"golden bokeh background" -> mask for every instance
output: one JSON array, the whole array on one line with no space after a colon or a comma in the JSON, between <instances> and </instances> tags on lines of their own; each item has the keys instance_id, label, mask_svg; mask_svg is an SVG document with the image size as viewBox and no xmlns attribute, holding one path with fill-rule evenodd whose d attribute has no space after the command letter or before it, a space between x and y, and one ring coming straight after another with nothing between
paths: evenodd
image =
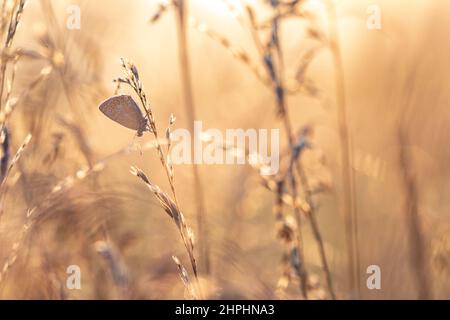
<instances>
[{"instance_id":1,"label":"golden bokeh background","mask_svg":"<svg viewBox=\"0 0 450 320\"><path fill-rule=\"evenodd\" d=\"M9 97L2 95L2 111L12 97L18 100L6 123L10 136L11 159L29 132L34 136L10 172L1 193L0 234L0 266L6 265L0 284L1 299L172 299L188 297L171 255L178 256L192 277L188 258L176 227L144 184L129 173L130 165L140 167L162 190L171 190L155 150L139 150L154 137L147 133L142 138L106 118L97 108L100 102L114 94L116 85L111 81L123 74L119 58L126 58L136 65L162 135L172 112L177 118L174 128L188 128L190 124L184 108L175 7L169 7L156 22L150 22L162 2L155 0L100 0L96 1L30 0L25 9L11 48L39 52L40 57L28 56L9 62L5 78L15 77ZM313 199L337 298L389 299L450 298L450 231L449 160L450 90L448 22L449 2L438 0L343 0L335 2L343 69L348 125L352 150L355 204L358 220L359 289L349 289L345 217L341 207L346 190L343 184L333 52L324 47L314 56L306 72L320 94L314 95L303 90L286 98L294 132L305 126L312 127L311 148L305 151L301 161L310 180L325 186ZM216 299L236 298L251 299L302 298L295 273L288 287L280 293L282 243L277 240L273 210L275 193L265 188L259 172L248 165L199 165L204 192L211 271L204 272L203 258L195 247L203 296ZM269 1L189 0L188 12L202 27L187 26L189 54L196 117L207 128L280 128L283 153L289 152L282 119L277 115L273 90L259 81L246 64L234 57L232 49L240 48L248 53L249 64L265 67L248 29L239 22L248 15L243 2L251 7L259 21L273 17ZM330 22L323 1L299 1L308 16L283 19L280 29L285 79L294 79L303 55L317 43L307 31L316 28L327 34ZM305 216L302 231L305 265L311 279L312 299L330 299L314 236ZM175 184L182 211L197 237L196 198L190 165L175 166ZM367 266L380 265L382 278L380 291L366 288ZM66 286L68 265L81 267L81 290L69 290ZM68 5L76 3L81 9L81 29L67 29ZM381 10L381 30L368 30L369 6L376 4ZM228 40L231 50L203 31L207 29ZM28 226L27 211L38 207L39 217ZM99 255L98 246L107 243L114 257ZM126 285L113 275L118 264L126 280ZM92 168L99 169L85 178L82 171ZM62 181L64 191L51 194ZM315 28L310 26L309 14L315 17ZM115 154L133 144L129 153ZM411 210L417 213L417 221L411 221ZM7 8L18 1L6 1Z\"/></svg>"}]
</instances>

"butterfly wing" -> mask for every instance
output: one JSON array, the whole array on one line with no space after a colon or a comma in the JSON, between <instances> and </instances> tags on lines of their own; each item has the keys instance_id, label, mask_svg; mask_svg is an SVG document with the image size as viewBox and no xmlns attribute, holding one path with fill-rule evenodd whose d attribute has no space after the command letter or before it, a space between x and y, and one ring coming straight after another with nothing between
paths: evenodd
<instances>
[{"instance_id":1,"label":"butterfly wing","mask_svg":"<svg viewBox=\"0 0 450 320\"><path fill-rule=\"evenodd\" d=\"M142 123L145 123L145 120L138 106L131 96L127 95L117 95L109 98L100 104L99 108L101 112L105 114L109 118L125 127L138 131L142 131Z\"/></svg>"}]
</instances>

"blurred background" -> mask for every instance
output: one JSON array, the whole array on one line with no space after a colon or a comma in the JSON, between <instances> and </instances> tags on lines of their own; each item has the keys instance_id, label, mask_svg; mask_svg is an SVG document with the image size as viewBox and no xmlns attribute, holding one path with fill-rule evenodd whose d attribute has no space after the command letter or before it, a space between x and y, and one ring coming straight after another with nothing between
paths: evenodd
<instances>
[{"instance_id":1,"label":"blurred background","mask_svg":"<svg viewBox=\"0 0 450 320\"><path fill-rule=\"evenodd\" d=\"M185 33L195 116L207 128L280 128L283 164L290 148L268 70L260 49L255 42L254 31L264 44L273 36L273 16L280 14L277 33L281 55L277 69L284 78L284 103L294 133L308 126L310 147L303 152L300 161L310 184L316 186L312 198L335 293L338 299L450 299L450 219L448 127L450 123L449 59L450 43L448 39L450 4L444 1L348 0L334 1L335 15L331 14L325 1L291 1L185 0ZM128 172L132 164L142 169L154 183L170 194L170 186L156 151L145 147L154 137L149 133L138 139L133 132L106 118L98 109L99 103L115 93L114 79L123 75L120 57L135 63L162 137L171 112L178 118L172 128L190 128L180 54L179 2L149 0L105 1L30 0L24 9L12 45L1 47L4 88L1 100L3 182L0 188L0 297L4 299L177 299L190 298L171 255L178 257L194 282L187 253L177 229L150 190ZM200 243L195 243L201 291L206 299L303 299L295 270L285 270L283 243L278 240L274 213L276 194L250 165L198 165L204 198L205 214L203 234L198 235L198 211L192 166L175 166L174 175L179 204L198 241L206 241L210 267L205 266L205 255L199 254ZM302 217L303 260L311 299L331 299L317 241L305 211ZM353 226L349 230L343 202L349 189L342 174L343 163L339 119L339 95L344 93L352 172ZM2 9L2 43L7 43L10 22L21 1L4 1ZM81 271L81 291L66 288L67 266L78 265ZM381 290L368 290L366 268L375 264L381 269ZM69 5L80 6L80 29L68 29ZM366 26L375 4L380 10L381 28L372 30ZM343 72L339 77L331 39L336 30ZM354 271L349 265L349 231L354 237ZM33 136L18 159L13 158L29 132ZM286 215L293 215L292 207L285 206ZM120 93L132 93L123 84ZM252 16L258 27L252 31ZM308 196L304 189L299 197Z\"/></svg>"}]
</instances>

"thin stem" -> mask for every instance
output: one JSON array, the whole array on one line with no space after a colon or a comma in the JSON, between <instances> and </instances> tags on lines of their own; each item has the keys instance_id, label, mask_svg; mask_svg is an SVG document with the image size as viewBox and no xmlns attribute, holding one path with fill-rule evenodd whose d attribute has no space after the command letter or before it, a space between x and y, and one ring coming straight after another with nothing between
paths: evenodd
<instances>
[{"instance_id":1,"label":"thin stem","mask_svg":"<svg viewBox=\"0 0 450 320\"><path fill-rule=\"evenodd\" d=\"M350 283L350 293L356 293L358 299L360 295L359 270L359 256L358 239L356 221L357 214L355 206L355 189L353 177L351 149L348 129L346 103L344 75L339 39L339 32L336 14L336 10L332 1L327 1L329 28L329 43L335 69L336 99L338 114L338 127L341 149L343 196L343 213L345 218L346 232L346 237L348 256L348 275Z\"/></svg>"},{"instance_id":2,"label":"thin stem","mask_svg":"<svg viewBox=\"0 0 450 320\"><path fill-rule=\"evenodd\" d=\"M139 97L140 100L145 112L155 139L156 147L161 163L165 170L174 199L174 201L179 209L179 205L176 193L173 177L169 170L162 147L159 141L157 128L151 108L149 108L147 100L145 96L139 87L134 84L133 83L133 87Z\"/></svg>"},{"instance_id":3,"label":"thin stem","mask_svg":"<svg viewBox=\"0 0 450 320\"><path fill-rule=\"evenodd\" d=\"M404 128L399 128L399 136L400 152L399 157L406 199L405 211L409 234L410 256L413 267L416 275L415 279L417 284L420 300L432 299L432 293L429 276L429 269L426 260L426 248L423 235L422 224L419 213L419 200L416 180L412 173L410 156L407 151L408 140Z\"/></svg>"},{"instance_id":4,"label":"thin stem","mask_svg":"<svg viewBox=\"0 0 450 320\"><path fill-rule=\"evenodd\" d=\"M136 66L122 60L122 64L127 75L127 79L117 78L118 83L124 82L131 86L139 98L144 110L148 121L147 126L150 131L153 135L155 139L155 144L161 163L165 170L174 199L172 200L157 188L153 186L143 172L136 168L133 168L133 173L144 181L156 195L178 227L180 235L187 251L198 289L199 294L201 295L201 290L198 275L198 270L193 249L193 242L184 220L177 197L175 187L173 171L171 165L170 168L167 161L160 142L159 143L156 121L153 114L152 108L149 106L147 98L142 85L139 79L139 74ZM169 125L173 124L171 120ZM174 211L173 207L177 207Z\"/></svg>"},{"instance_id":5,"label":"thin stem","mask_svg":"<svg viewBox=\"0 0 450 320\"><path fill-rule=\"evenodd\" d=\"M313 232L314 236L319 248L319 253L321 258L322 266L327 281L327 285L330 295L333 300L336 299L332 283L332 279L327 260L322 238L318 224L316 220L313 201L309 189L307 178L297 159L294 158L294 143L293 130L289 115L288 106L283 95L281 99L278 97L277 101L278 101L286 132L291 152L290 176L294 199L297 199L298 193L294 170L294 163L300 177L300 182L306 194L306 200L310 208L309 219ZM273 21L274 26L272 28L274 33L273 37L278 61L278 80L275 84L277 88L281 88L281 93L284 95L284 69L283 54L280 43L279 34L280 22L278 16L276 16ZM299 206L294 203L294 211L299 227L299 241L301 241L301 214ZM307 285L307 276L305 272L305 278L303 282L303 286ZM304 287L302 291L306 292L308 288Z\"/></svg>"},{"instance_id":6,"label":"thin stem","mask_svg":"<svg viewBox=\"0 0 450 320\"><path fill-rule=\"evenodd\" d=\"M294 162L294 141L292 131L292 127L288 113L286 101L284 95L283 77L284 73L283 66L283 59L281 47L279 41L279 36L278 32L279 24L278 18L274 18L273 23L273 34L272 39L275 39L273 43L278 62L276 69L271 72L277 75L275 78L272 77L277 106L284 123L285 130L289 145L291 158ZM305 265L302 234L301 228L302 224L302 220L300 207L294 202L294 213L297 224L297 249L300 262L299 271L299 275L301 282L301 290L305 299L308 299L308 277ZM292 190L293 199L298 199L298 188L295 174L292 162L287 173Z\"/></svg>"},{"instance_id":7,"label":"thin stem","mask_svg":"<svg viewBox=\"0 0 450 320\"><path fill-rule=\"evenodd\" d=\"M297 170L299 174L303 188L305 191L305 199L308 204L310 209L309 214L309 219L311 227L313 231L314 236L319 248L319 252L321 259L322 267L326 278L328 290L332 299L335 300L336 296L333 287L333 283L331 273L328 264L324 245L319 226L316 218L316 214L311 192L309 186L308 179L303 169L297 161Z\"/></svg>"},{"instance_id":8,"label":"thin stem","mask_svg":"<svg viewBox=\"0 0 450 320\"><path fill-rule=\"evenodd\" d=\"M181 78L185 109L191 132L194 132L194 122L196 119L196 111L194 102L192 85L189 58L187 36L186 19L188 16L188 0L179 0L177 3L177 9L178 17L177 21L178 25L178 43ZM194 191L196 200L197 212L197 221L199 240L199 251L202 258L204 270L206 274L210 274L211 270L209 248L209 239L207 226L205 205L204 192L199 169L195 162L191 165L194 181Z\"/></svg>"},{"instance_id":9,"label":"thin stem","mask_svg":"<svg viewBox=\"0 0 450 320\"><path fill-rule=\"evenodd\" d=\"M303 243L301 226L302 226L301 216L301 212L300 208L295 201L298 197L297 183L296 179L293 165L291 164L290 168L287 173L289 175L289 179L292 189L292 193L294 201L293 205L295 218L296 218L297 228L297 243L298 253L300 261L300 266L299 275L301 279L301 289L304 297L308 300L308 291L307 293L308 285L308 275L305 266ZM293 144L290 148L290 150L293 150ZM286 122L284 123L289 123L289 120ZM290 159L293 159L292 155ZM288 127L285 128L288 130Z\"/></svg>"}]
</instances>

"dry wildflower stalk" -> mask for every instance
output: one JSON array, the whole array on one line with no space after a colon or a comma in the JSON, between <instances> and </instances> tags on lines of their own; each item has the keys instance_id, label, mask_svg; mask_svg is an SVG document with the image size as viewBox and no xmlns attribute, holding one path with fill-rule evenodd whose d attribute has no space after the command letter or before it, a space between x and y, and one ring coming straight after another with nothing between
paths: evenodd
<instances>
[{"instance_id":1,"label":"dry wildflower stalk","mask_svg":"<svg viewBox=\"0 0 450 320\"><path fill-rule=\"evenodd\" d=\"M260 81L267 85L270 85L270 80L265 73L263 68L257 64L253 62L249 54L243 49L239 47L233 45L230 40L219 34L220 33L215 32L208 27L206 23L199 21L192 16L189 20L190 26L199 32L204 34L213 40L216 41L229 51L233 57L245 64L255 75Z\"/></svg>"},{"instance_id":2,"label":"dry wildflower stalk","mask_svg":"<svg viewBox=\"0 0 450 320\"><path fill-rule=\"evenodd\" d=\"M130 86L135 92L139 98L142 106L144 108L145 114L148 120L149 130L153 135L155 139L157 152L161 163L166 173L174 199L175 203L178 204L175 188L174 181L173 168L172 163L168 161L162 147L159 143L159 139L157 127L155 119L153 113L153 111L149 104L141 82L140 80L138 71L135 65L122 59L121 60L125 75L125 78L118 78L114 80L118 85L122 84L126 84ZM171 120L169 120L169 128L171 125Z\"/></svg>"},{"instance_id":3,"label":"dry wildflower stalk","mask_svg":"<svg viewBox=\"0 0 450 320\"><path fill-rule=\"evenodd\" d=\"M11 161L5 170L4 175L2 175L2 179L0 185L0 218L3 214L5 205L4 206L5 201L8 191L7 185L7 181L11 171L16 164L19 160L22 154L30 142L32 137L31 134L28 134L25 139L21 146L19 148ZM8 160L4 161L7 165L8 161ZM2 158L2 166L4 165L3 160ZM1 145L5 145L4 141ZM8 139L10 138L6 138L4 139Z\"/></svg>"},{"instance_id":4,"label":"dry wildflower stalk","mask_svg":"<svg viewBox=\"0 0 450 320\"><path fill-rule=\"evenodd\" d=\"M74 187L77 183L82 181L92 174L102 171L105 167L108 161L119 155L126 154L130 151L123 149L117 153L101 160L90 167L84 167L77 170L75 174L68 176L56 183L49 193L40 203L40 204L28 210L26 216L26 220L21 230L17 239L12 246L5 263L0 271L0 283L2 282L7 272L12 266L16 260L20 248L27 234L37 220L46 212L46 208L51 207L52 203L58 200L60 196ZM20 149L20 153L22 153L27 144L24 143ZM151 143L145 148L152 148L155 146ZM17 153L15 158L19 159ZM25 142L28 141L28 137Z\"/></svg>"},{"instance_id":5,"label":"dry wildflower stalk","mask_svg":"<svg viewBox=\"0 0 450 320\"><path fill-rule=\"evenodd\" d=\"M193 132L193 126L196 119L196 110L194 102L188 49L187 32L187 22L191 23L191 19L188 19L188 0L171 0L169 1L160 1L158 10L150 20L151 24L157 22L165 12L170 8L174 8L176 11L178 31L178 52L179 56L184 104L188 121L190 125L191 132ZM207 217L205 205L204 191L198 166L196 163L191 164L194 181L194 188L197 217L197 223L199 239L199 249L205 274L209 274L211 271L207 222Z\"/></svg>"},{"instance_id":6,"label":"dry wildflower stalk","mask_svg":"<svg viewBox=\"0 0 450 320\"><path fill-rule=\"evenodd\" d=\"M99 240L94 245L96 252L103 257L107 264L112 275L114 282L117 286L125 291L127 291L129 283L129 279L128 272L122 259L118 251L108 242Z\"/></svg>"},{"instance_id":7,"label":"dry wildflower stalk","mask_svg":"<svg viewBox=\"0 0 450 320\"><path fill-rule=\"evenodd\" d=\"M194 122L197 117L193 94L189 56L187 34L186 21L188 17L188 6L189 2L186 0L174 0L173 3L176 9L177 14L179 55L182 85L186 115L190 125L190 131L194 133ZM205 273L210 275L210 264L209 239L207 221L207 215L205 205L204 191L198 166L195 163L191 165L194 181L194 189L196 208L197 223L199 240L199 251L202 258Z\"/></svg>"},{"instance_id":8,"label":"dry wildflower stalk","mask_svg":"<svg viewBox=\"0 0 450 320\"><path fill-rule=\"evenodd\" d=\"M2 32L1 36L5 38L2 52L5 52L11 48L12 44L24 10L27 0L20 0L15 2L11 10L10 15L9 24L7 32L5 37L3 34L5 30L5 25L2 23L1 30ZM7 60L2 56L0 67L0 99L2 99L4 90L5 82L5 78L7 66ZM6 5L7 0L4 0L2 8L2 22L7 20L4 18L8 15ZM0 112L2 109L2 105L0 100Z\"/></svg>"},{"instance_id":9,"label":"dry wildflower stalk","mask_svg":"<svg viewBox=\"0 0 450 320\"><path fill-rule=\"evenodd\" d=\"M404 128L399 128L399 138L398 136L400 147L399 161L406 198L405 203L405 214L409 232L410 252L411 261L415 272L415 280L417 284L418 292L418 298L422 300L428 299L432 299L432 288L429 277L430 273L428 262L428 256L423 232L422 223L419 213L419 193L416 180L412 172L410 156L407 151L408 141Z\"/></svg>"},{"instance_id":10,"label":"dry wildflower stalk","mask_svg":"<svg viewBox=\"0 0 450 320\"><path fill-rule=\"evenodd\" d=\"M104 169L104 162L100 161L91 168L83 168L78 170L73 176L69 176L60 181L55 185L47 196L36 206L27 210L25 222L22 227L16 240L12 246L0 272L0 284L2 283L7 273L14 264L17 259L19 251L27 235L37 220L41 218L44 213L47 212L47 208L51 207L52 203L59 200L61 195L68 191L78 182L82 181L93 173L101 171Z\"/></svg>"},{"instance_id":11,"label":"dry wildflower stalk","mask_svg":"<svg viewBox=\"0 0 450 320\"><path fill-rule=\"evenodd\" d=\"M22 17L27 1L23 0L12 1L8 5L6 0L2 2L1 13L0 38L4 40L4 45L1 50L0 79L0 124L1 146L2 155L0 161L1 179L2 183L1 190L2 203L5 198L5 190L4 186L8 174L18 159L20 153L29 141L25 141L25 143L13 159L11 163L9 158L10 154L9 150L10 144L10 132L7 125L9 119L17 104L42 82L52 71L52 67L44 67L36 78L28 84L26 88L20 92L18 96L14 97L12 95L14 83L16 76L17 65L20 59L24 58L35 59L44 59L46 58L36 51L24 49L13 49L12 44ZM9 79L7 79L7 69L11 69Z\"/></svg>"},{"instance_id":12,"label":"dry wildflower stalk","mask_svg":"<svg viewBox=\"0 0 450 320\"><path fill-rule=\"evenodd\" d=\"M176 265L177 265L180 277L190 297L194 299L198 299L198 297L189 278L189 275L187 271L176 256L172 256L172 258Z\"/></svg>"},{"instance_id":13,"label":"dry wildflower stalk","mask_svg":"<svg viewBox=\"0 0 450 320\"><path fill-rule=\"evenodd\" d=\"M36 51L24 49L13 49L12 44L22 17L27 1L23 0L9 1L6 0L2 2L1 11L0 39L4 40L4 44L1 50L0 79L0 125L1 147L2 155L0 160L1 178L0 194L1 200L1 212L3 212L3 203L6 197L7 189L6 184L9 173L12 169L19 159L21 154L31 140L31 134L28 135L22 145L18 150L13 159L9 160L10 154L10 132L7 125L9 119L17 104L26 97L44 80L48 77L52 70L52 67L44 67L36 78L32 81L15 97L12 95L14 83L16 77L17 65L20 59L24 58L45 60L45 57ZM7 70L11 69L9 80L7 77Z\"/></svg>"},{"instance_id":14,"label":"dry wildflower stalk","mask_svg":"<svg viewBox=\"0 0 450 320\"><path fill-rule=\"evenodd\" d=\"M32 91L38 87L38 85L47 79L51 73L53 69L51 66L47 66L42 68L38 76L29 83L25 89L20 92L16 97L12 97L10 88L8 89L5 107L0 113L0 125L4 126L7 121L10 117L16 105L29 95ZM11 88L11 85L8 86Z\"/></svg>"},{"instance_id":15,"label":"dry wildflower stalk","mask_svg":"<svg viewBox=\"0 0 450 320\"><path fill-rule=\"evenodd\" d=\"M12 246L5 263L0 271L0 285L7 272L12 266L16 260L20 248L25 238L33 224L45 211L45 207L50 207L53 202L58 200L61 195L92 174L103 171L108 163L119 156L127 155L132 151L129 147L125 147L117 152L98 161L89 167L83 167L76 171L74 175L67 176L54 185L47 197L43 199L39 205L28 210L26 216L26 220L21 230L17 239ZM150 141L144 144L140 150L142 151L154 149L159 145L163 145L167 144L167 140L162 140L158 141ZM11 164L11 168L18 160L29 141L28 135L24 143L15 156L16 160ZM3 183L1 188L3 188Z\"/></svg>"},{"instance_id":16,"label":"dry wildflower stalk","mask_svg":"<svg viewBox=\"0 0 450 320\"><path fill-rule=\"evenodd\" d=\"M187 226L179 205L176 194L174 176L174 171L172 163L169 156L170 148L170 129L176 119L172 114L169 120L169 125L166 130L166 137L168 141L167 153L164 153L162 146L159 142L157 126L152 109L149 104L141 82L139 78L139 74L135 65L122 59L122 66L125 72L125 78L119 78L115 80L118 83L123 83L129 85L135 92L138 96L144 109L148 120L149 130L154 135L158 155L161 163L166 173L173 197L173 200L156 185L152 183L142 170L135 167L131 167L131 173L141 179L154 194L159 201L162 207L175 223L180 234L184 245L187 251L195 278L198 284L198 271L197 264L194 253L194 234L191 228Z\"/></svg>"},{"instance_id":17,"label":"dry wildflower stalk","mask_svg":"<svg viewBox=\"0 0 450 320\"><path fill-rule=\"evenodd\" d=\"M281 46L279 29L283 15L281 12L285 6L276 1L272 1L271 5L275 13L272 18L270 27L271 29L271 36L269 42L265 45L261 40L258 33L258 28L252 8L247 7L247 11L251 26L251 32L256 46L259 50L265 64L268 73L272 82L272 89L276 98L277 114L282 118L288 139L289 147L291 151L289 168L284 177L290 181L293 199L298 199L297 173L300 177L299 181L306 194L306 200L308 211L303 211L308 217L314 232L315 239L318 244L323 270L327 280L329 295L335 300L335 295L332 283L331 274L329 270L321 234L315 219L314 205L312 201L311 194L308 194L309 186L302 167L300 166L299 159L301 152L305 146L304 141L303 132L299 138L299 142L295 142L293 136L293 130L287 107L285 96L286 92L286 88L284 80L284 71L283 52ZM298 245L297 256L295 260L299 262L293 266L297 266L303 282L302 287L303 295L307 297L308 280L304 265L302 250L301 230L301 210L299 206L294 203L294 211L297 222L297 230ZM308 54L298 69L297 76L298 81L304 81L306 69L317 51L316 49ZM288 5L288 9L292 11L300 1L296 1ZM312 35L318 36L319 32Z\"/></svg>"},{"instance_id":18,"label":"dry wildflower stalk","mask_svg":"<svg viewBox=\"0 0 450 320\"><path fill-rule=\"evenodd\" d=\"M311 147L305 136L310 129L309 127L305 127L302 131L299 141L295 144L293 154L286 172L278 177L261 176L264 187L275 193L276 197L275 203L273 209L276 220L276 226L277 234L284 245L282 259L281 258L283 272L277 285L277 294L282 296L291 279L290 272L292 268L301 280L301 287L302 293L308 295L308 290L314 288L304 267L302 255L298 252L302 252L301 233L298 229L299 221L283 213L284 204L294 209L294 213L298 215L300 210L304 216L308 218L313 230L313 234L317 242L322 265L325 275L330 296L334 299L336 298L333 287L331 273L329 269L324 246L319 227L315 217L315 209L312 197L316 190L310 188L308 181L302 167L298 165L299 157L307 147ZM299 171L300 181L304 187L305 199L298 195L294 197L292 192L286 190L285 185L292 182L292 177L295 165ZM237 150L243 155L248 158L248 162L256 169L261 170L261 163L254 159L248 154L248 150Z\"/></svg>"},{"instance_id":19,"label":"dry wildflower stalk","mask_svg":"<svg viewBox=\"0 0 450 320\"><path fill-rule=\"evenodd\" d=\"M253 10L248 5L246 8L250 23L250 31L257 49L264 63L271 82L270 86L272 87L276 97L277 114L283 119L291 152L293 152L292 126L287 115L286 117L285 90L283 79L283 63L281 47L279 41L278 26L279 20L275 17L272 22L272 34L268 43L264 45L260 38ZM297 205L293 207L297 225L296 232L296 249L292 251L291 260L291 265L296 272L300 279L300 288L303 296L306 300L308 297L307 287L308 283L303 254L303 242L301 234L301 212ZM282 179L290 182L293 199L297 199L298 195L298 189L296 177L291 164L289 168ZM291 158L291 163L295 160L292 153ZM275 7L278 3L271 3ZM273 61L275 57L278 61Z\"/></svg>"},{"instance_id":20,"label":"dry wildflower stalk","mask_svg":"<svg viewBox=\"0 0 450 320\"><path fill-rule=\"evenodd\" d=\"M284 207L283 195L284 191L284 180L281 179L276 182L276 197L273 210L275 216L277 231L277 235L283 245L283 252L281 262L282 274L277 283L277 295L282 296L289 285L291 278L291 265L290 260L291 252L296 249L295 241L294 240L296 231L295 228L295 223L292 223L284 213L283 209Z\"/></svg>"},{"instance_id":21,"label":"dry wildflower stalk","mask_svg":"<svg viewBox=\"0 0 450 320\"><path fill-rule=\"evenodd\" d=\"M360 297L360 277L358 233L358 227L357 214L355 202L356 196L356 191L353 170L352 152L347 117L347 112L344 79L344 74L339 41L339 27L338 27L336 10L332 1L327 1L329 32L329 38L328 45L332 53L335 70L336 96L336 101L338 112L338 127L341 149L343 193L343 213L346 220L346 232L349 270L350 290L351 293L356 293L356 298Z\"/></svg>"},{"instance_id":22,"label":"dry wildflower stalk","mask_svg":"<svg viewBox=\"0 0 450 320\"><path fill-rule=\"evenodd\" d=\"M322 238L315 216L315 211L309 184L305 174L299 162L303 136L299 137L300 141L295 143L293 133L293 129L287 108L286 95L292 93L298 93L300 88L309 95L317 96L317 89L313 82L305 76L307 69L313 59L326 43L326 37L312 22L306 35L320 42L318 45L309 50L301 57L294 81L285 81L283 55L279 31L282 19L291 16L310 19L309 15L301 10L302 1L281 2L276 0L269 2L273 12L270 19L259 24L253 10L249 5L245 6L249 24L249 29L255 45L265 68L265 74L258 68L242 50L236 50L227 39L208 29L206 25L194 20L192 24L196 29L222 44L226 49L230 50L235 57L248 65L262 83L272 88L275 96L278 116L283 120L290 149L290 165L284 177L290 184L292 193L290 197L297 222L297 246L296 255L291 261L302 281L301 289L305 299L307 295L308 281L303 259L301 229L302 212L308 217L318 246L324 273L327 280L328 290L331 298L336 299L332 284L331 273L328 266ZM270 39L265 43L261 38L259 32L265 29L270 29ZM304 191L306 199L302 200L299 195L298 181ZM280 197L283 202L288 202L289 196L284 194ZM244 25L242 17L239 17L240 22Z\"/></svg>"},{"instance_id":23,"label":"dry wildflower stalk","mask_svg":"<svg viewBox=\"0 0 450 320\"><path fill-rule=\"evenodd\" d=\"M225 37L209 28L207 24L198 20L194 17L190 17L189 22L190 26L199 32L204 34L225 48L236 60L240 61L250 69L257 79L267 86L272 86L272 81L269 74L267 73L265 68L258 63L254 62L249 53L244 50L243 48L233 45L232 42ZM290 79L287 79L285 85L285 92L292 95L302 93L308 94L314 96L318 96L318 89L312 80L308 78L303 79L298 77ZM298 75L302 66L306 71L309 56L306 56L304 62L299 67ZM310 54L314 55L320 50L317 50Z\"/></svg>"},{"instance_id":24,"label":"dry wildflower stalk","mask_svg":"<svg viewBox=\"0 0 450 320\"><path fill-rule=\"evenodd\" d=\"M303 251L303 242L301 230L302 220L300 207L294 204L294 213L296 220L297 230L296 234L297 240L297 246L295 251L291 251L296 254L293 254L292 257L291 262L301 281L301 288L303 295L307 300L308 296L308 275L306 271L304 258ZM293 165L296 160L292 155L291 162L285 176L283 179L290 182L292 190L292 195L295 200L298 196L297 182L296 178Z\"/></svg>"},{"instance_id":25,"label":"dry wildflower stalk","mask_svg":"<svg viewBox=\"0 0 450 320\"><path fill-rule=\"evenodd\" d=\"M251 24L251 32L257 47L265 64L266 70L269 77L268 81L261 78L263 83L270 86L275 93L278 114L283 120L289 144L290 154L290 165L284 177L290 183L292 195L287 194L283 194L281 198L284 203L291 204L294 210L297 223L297 249L293 251L290 259L293 266L301 280L301 290L304 297L307 298L308 284L308 277L305 267L303 256L301 233L301 220L302 212L308 217L315 214L313 207L312 196L308 182L302 168L299 163L299 157L305 145L303 133L299 136L299 141L295 142L293 136L293 131L287 108L285 96L286 92L286 86L283 80L283 64L282 51L278 32L280 15L274 15L271 39L268 44L263 44L258 33L258 28L253 11L249 6L247 10ZM313 233L318 244L322 265L327 282L329 294L334 299L336 298L332 283L331 273L328 266L322 238L316 219L313 217L309 221L313 229ZM308 66L312 59L322 46L319 46L309 52L303 57L297 73L297 78L301 81L305 81L305 73ZM299 195L298 184L297 179L299 180L306 194L306 200L301 199ZM227 40L221 40L225 45L229 44ZM271 189L275 192L275 187ZM301 177L297 178L297 174Z\"/></svg>"},{"instance_id":26,"label":"dry wildflower stalk","mask_svg":"<svg viewBox=\"0 0 450 320\"><path fill-rule=\"evenodd\" d=\"M10 98L15 77L16 65L21 55L17 52L12 52L12 44L26 4L26 0L15 1L12 6L7 4L7 0L2 1L1 12L0 39L4 41L4 44L1 50L0 75L0 129L2 149L1 166L1 181L4 182L5 175L7 174L6 169L8 167L9 157L9 151L10 133L6 125L7 119L13 108L11 107ZM12 73L10 81L6 81L6 72L10 61L12 61ZM5 81L7 85L6 91L6 95L4 98ZM4 112L4 103L6 105L6 109Z\"/></svg>"},{"instance_id":27,"label":"dry wildflower stalk","mask_svg":"<svg viewBox=\"0 0 450 320\"><path fill-rule=\"evenodd\" d=\"M20 158L21 155L31 140L32 136L31 134L28 134L12 159L6 171L3 179L0 185L0 195L3 190L4 186L5 185L10 172Z\"/></svg>"},{"instance_id":28,"label":"dry wildflower stalk","mask_svg":"<svg viewBox=\"0 0 450 320\"><path fill-rule=\"evenodd\" d=\"M196 260L194 254L194 235L191 228L187 226L183 213L179 209L177 204L165 193L156 185L151 182L150 181L143 171L135 167L131 167L131 173L141 179L154 194L159 201L162 207L169 216L174 222L180 234L190 259L191 265L196 279L198 277L198 273Z\"/></svg>"}]
</instances>

